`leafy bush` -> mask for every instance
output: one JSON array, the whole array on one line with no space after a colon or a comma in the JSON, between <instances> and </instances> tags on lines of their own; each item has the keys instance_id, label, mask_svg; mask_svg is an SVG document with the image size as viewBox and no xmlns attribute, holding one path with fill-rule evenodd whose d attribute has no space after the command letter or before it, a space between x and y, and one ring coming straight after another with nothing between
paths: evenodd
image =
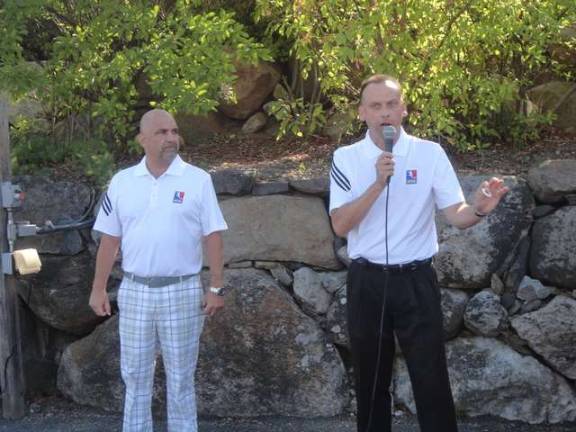
<instances>
[{"instance_id":1,"label":"leafy bush","mask_svg":"<svg viewBox=\"0 0 576 432\"><path fill-rule=\"evenodd\" d=\"M568 74L550 59L546 51L551 41L556 41L563 28L576 21L576 3L572 0L454 0L404 1L382 0L257 0L257 18L268 25L269 34L286 39L290 44L291 53L302 66L303 78L314 70L323 93L337 109L344 110L358 99L357 90L362 79L373 73L387 73L397 76L404 84L406 100L409 106L411 126L423 135L440 136L461 149L477 147L488 140L505 139L523 142L531 136L539 124L549 121L549 116L536 115L527 118L525 114L516 112L510 119L511 123L504 125L497 119L509 105L519 105L525 97L525 92L539 73L545 70ZM300 124L304 121L299 117L293 121Z\"/></svg>"},{"instance_id":2,"label":"leafy bush","mask_svg":"<svg viewBox=\"0 0 576 432\"><path fill-rule=\"evenodd\" d=\"M222 86L233 85L236 62L253 63L269 57L266 49L247 34L243 26L234 20L234 14L223 10L203 13L201 7L203 2L191 0L151 1L82 0L22 0L18 2L5 2L0 12L0 38L3 42L0 52L0 88L16 96L34 90L45 106L51 107L51 124L55 125L80 114L89 114L89 136L109 142L109 150L119 153L127 150L127 139L135 134L135 112L159 105L168 110L200 114L214 110L218 103ZM49 52L41 67L26 61L24 47L28 38L35 37L27 31L35 27L50 28L54 36L44 44ZM136 84L145 80L153 92L148 99L141 100Z\"/></svg>"}]
</instances>

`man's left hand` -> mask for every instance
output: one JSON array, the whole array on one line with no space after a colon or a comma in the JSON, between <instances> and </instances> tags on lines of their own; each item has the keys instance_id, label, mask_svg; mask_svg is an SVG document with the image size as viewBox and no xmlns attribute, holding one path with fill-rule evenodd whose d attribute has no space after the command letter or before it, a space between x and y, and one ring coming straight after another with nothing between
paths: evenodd
<instances>
[{"instance_id":1,"label":"man's left hand","mask_svg":"<svg viewBox=\"0 0 576 432\"><path fill-rule=\"evenodd\" d=\"M212 316L218 311L224 307L224 297L211 292L207 292L204 296L204 311L208 316Z\"/></svg>"},{"instance_id":2,"label":"man's left hand","mask_svg":"<svg viewBox=\"0 0 576 432\"><path fill-rule=\"evenodd\" d=\"M508 187L504 185L504 180L494 177L489 180L482 182L475 194L474 205L476 212L483 214L488 214L497 206L503 196L509 191Z\"/></svg>"}]
</instances>

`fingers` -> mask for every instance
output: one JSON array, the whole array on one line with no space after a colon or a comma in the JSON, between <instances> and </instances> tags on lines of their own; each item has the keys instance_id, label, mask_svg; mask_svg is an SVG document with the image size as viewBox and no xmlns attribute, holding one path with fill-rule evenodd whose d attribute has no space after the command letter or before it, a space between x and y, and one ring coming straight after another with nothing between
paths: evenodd
<instances>
[{"instance_id":1,"label":"fingers","mask_svg":"<svg viewBox=\"0 0 576 432\"><path fill-rule=\"evenodd\" d=\"M378 177L385 180L394 174L394 167L395 163L391 153L383 152L378 158L376 164L376 169Z\"/></svg>"},{"instance_id":2,"label":"fingers","mask_svg":"<svg viewBox=\"0 0 576 432\"><path fill-rule=\"evenodd\" d=\"M111 314L111 309L110 302L107 300L104 304L103 311L106 315L110 316Z\"/></svg>"}]
</instances>

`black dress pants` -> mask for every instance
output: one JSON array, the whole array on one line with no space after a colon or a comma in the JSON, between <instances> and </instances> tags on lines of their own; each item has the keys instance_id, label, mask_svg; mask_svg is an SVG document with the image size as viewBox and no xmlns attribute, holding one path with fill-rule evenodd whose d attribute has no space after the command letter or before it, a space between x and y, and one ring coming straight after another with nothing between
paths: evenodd
<instances>
[{"instance_id":1,"label":"black dress pants","mask_svg":"<svg viewBox=\"0 0 576 432\"><path fill-rule=\"evenodd\" d=\"M390 389L395 348L395 333L406 361L412 385L421 432L457 432L454 405L449 382L445 353L440 293L433 265L425 265L409 271L386 271L352 262L348 273L347 298L348 325L356 384L358 432L391 432L391 400ZM381 315L383 301L385 301L383 328L381 336L381 356L376 374ZM373 405L372 398L374 382L377 374L377 380ZM385 290L385 279L389 282Z\"/></svg>"}]
</instances>

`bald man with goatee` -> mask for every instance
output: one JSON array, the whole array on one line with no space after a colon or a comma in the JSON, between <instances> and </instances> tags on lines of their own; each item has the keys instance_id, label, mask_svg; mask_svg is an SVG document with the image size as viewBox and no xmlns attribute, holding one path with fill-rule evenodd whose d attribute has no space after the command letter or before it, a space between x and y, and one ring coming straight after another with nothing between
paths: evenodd
<instances>
[{"instance_id":1,"label":"bald man with goatee","mask_svg":"<svg viewBox=\"0 0 576 432\"><path fill-rule=\"evenodd\" d=\"M117 253L121 251L124 276L118 294L121 371L126 388L123 425L123 432L151 432L153 428L151 409L156 347L160 348L166 373L168 421L168 432L197 432L197 422L194 377L198 354L199 340L205 316L211 316L223 307L223 260L221 231L228 229L219 207L210 174L183 161L178 154L181 139L174 117L164 110L154 109L143 115L137 139L146 154L139 164L121 171L114 176L104 197L94 228L102 234L97 256L94 280L89 302L96 315L103 316L112 314L106 288ZM203 290L199 276L202 266L203 246L210 269L210 286Z\"/></svg>"}]
</instances>

